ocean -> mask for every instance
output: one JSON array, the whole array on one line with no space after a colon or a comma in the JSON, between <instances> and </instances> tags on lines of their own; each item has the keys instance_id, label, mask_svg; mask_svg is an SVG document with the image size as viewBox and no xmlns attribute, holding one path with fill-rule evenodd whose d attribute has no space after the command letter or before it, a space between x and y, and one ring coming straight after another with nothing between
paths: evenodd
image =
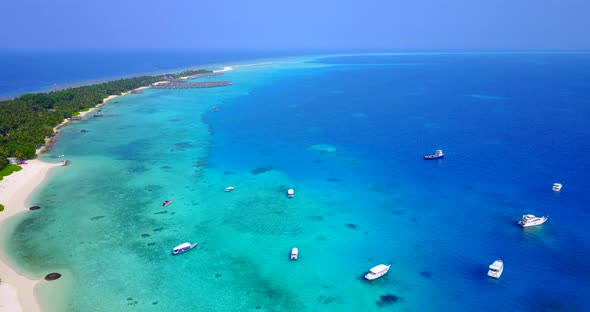
<instances>
[{"instance_id":1,"label":"ocean","mask_svg":"<svg viewBox=\"0 0 590 312\"><path fill-rule=\"evenodd\" d=\"M40 158L55 163L61 153L73 164L55 169L30 202L42 210L28 212L9 220L3 230L4 248L10 259L31 276L41 277L52 271L64 274L60 281L42 283L39 293L49 311L574 311L590 311L585 295L590 292L590 237L583 223L590 207L588 155L590 151L590 53L399 53L292 57L266 61L258 66L237 66L222 77L233 82L231 87L184 90L149 90L116 99L103 108L104 118L88 117L63 129L51 151ZM516 224L527 213L550 216L544 225L523 229ZM392 264L389 272L379 280L365 281L362 275L379 263ZM487 278L488 265L501 258L506 266L500 280ZM171 248L184 242L198 242L197 249L172 257ZM445 158L427 161L421 156L442 148ZM288 256L293 247L299 248L299 259L293 262ZM561 193L550 191L554 182L564 183ZM286 190L295 189L295 198L287 198ZM161 202L170 199L172 203L164 208Z\"/></svg>"},{"instance_id":2,"label":"ocean","mask_svg":"<svg viewBox=\"0 0 590 312\"><path fill-rule=\"evenodd\" d=\"M181 50L154 49L150 50L121 49L117 50L105 49L103 50L0 50L0 100L11 99L25 93L36 92L45 92L128 77L147 74L154 75L183 71L190 67L197 68L204 65L211 66L217 64L249 60L255 62L256 60L314 53L321 53L321 51L263 50L252 49L248 50L191 49Z\"/></svg>"}]
</instances>

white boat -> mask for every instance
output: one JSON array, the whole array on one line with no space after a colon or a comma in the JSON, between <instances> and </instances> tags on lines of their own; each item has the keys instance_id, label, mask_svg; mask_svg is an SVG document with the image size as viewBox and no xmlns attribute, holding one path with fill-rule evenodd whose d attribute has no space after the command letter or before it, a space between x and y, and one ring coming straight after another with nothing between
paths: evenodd
<instances>
[{"instance_id":1,"label":"white boat","mask_svg":"<svg viewBox=\"0 0 590 312\"><path fill-rule=\"evenodd\" d=\"M435 154L426 155L425 154L424 159L428 160L435 159L443 158L444 156L444 154L442 150L437 150L436 149Z\"/></svg>"},{"instance_id":2,"label":"white boat","mask_svg":"<svg viewBox=\"0 0 590 312\"><path fill-rule=\"evenodd\" d=\"M198 243L190 244L192 243L186 242L184 243L179 245L173 248L172 255L177 255L188 251L192 249L197 246Z\"/></svg>"},{"instance_id":3,"label":"white boat","mask_svg":"<svg viewBox=\"0 0 590 312\"><path fill-rule=\"evenodd\" d=\"M291 252L290 259L293 260L297 260L298 258L298 248L294 247Z\"/></svg>"},{"instance_id":4,"label":"white boat","mask_svg":"<svg viewBox=\"0 0 590 312\"><path fill-rule=\"evenodd\" d=\"M287 192L287 197L292 198L294 197L294 191L293 189L289 189Z\"/></svg>"},{"instance_id":5,"label":"white boat","mask_svg":"<svg viewBox=\"0 0 590 312\"><path fill-rule=\"evenodd\" d=\"M388 271L391 265L380 264L370 269L369 273L368 273L363 277L368 280L373 280L378 278L386 274Z\"/></svg>"},{"instance_id":6,"label":"white boat","mask_svg":"<svg viewBox=\"0 0 590 312\"><path fill-rule=\"evenodd\" d=\"M558 183L554 183L552 187L552 190L556 192L559 192L562 188L562 184Z\"/></svg>"},{"instance_id":7,"label":"white boat","mask_svg":"<svg viewBox=\"0 0 590 312\"><path fill-rule=\"evenodd\" d=\"M540 225L546 222L549 216L545 216L537 217L531 214L527 214L522 216L522 219L517 223L523 227L528 227L533 226Z\"/></svg>"},{"instance_id":8,"label":"white boat","mask_svg":"<svg viewBox=\"0 0 590 312\"><path fill-rule=\"evenodd\" d=\"M229 192L235 189L234 188L233 186L230 186L226 188L225 191L225 192Z\"/></svg>"},{"instance_id":9,"label":"white boat","mask_svg":"<svg viewBox=\"0 0 590 312\"><path fill-rule=\"evenodd\" d=\"M494 278L500 278L501 275L503 271L503 261L501 260L495 260L489 267L488 276Z\"/></svg>"}]
</instances>

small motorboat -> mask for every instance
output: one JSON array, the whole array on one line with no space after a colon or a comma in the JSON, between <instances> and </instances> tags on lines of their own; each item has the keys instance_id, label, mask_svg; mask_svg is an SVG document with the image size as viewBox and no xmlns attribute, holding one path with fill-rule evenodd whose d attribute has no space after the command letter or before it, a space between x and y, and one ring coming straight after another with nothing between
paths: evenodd
<instances>
[{"instance_id":1,"label":"small motorboat","mask_svg":"<svg viewBox=\"0 0 590 312\"><path fill-rule=\"evenodd\" d=\"M293 260L297 260L298 258L298 248L294 247L291 252L290 259Z\"/></svg>"},{"instance_id":2,"label":"small motorboat","mask_svg":"<svg viewBox=\"0 0 590 312\"><path fill-rule=\"evenodd\" d=\"M234 190L234 187L232 186L230 186L226 188L225 191L225 192L229 192Z\"/></svg>"},{"instance_id":3,"label":"small motorboat","mask_svg":"<svg viewBox=\"0 0 590 312\"><path fill-rule=\"evenodd\" d=\"M378 278L381 277L387 273L391 265L380 264L370 269L370 271L363 277L368 280L373 280Z\"/></svg>"},{"instance_id":4,"label":"small motorboat","mask_svg":"<svg viewBox=\"0 0 590 312\"><path fill-rule=\"evenodd\" d=\"M212 110L215 112L219 111L219 108L218 107L214 107Z\"/></svg>"},{"instance_id":5,"label":"small motorboat","mask_svg":"<svg viewBox=\"0 0 590 312\"><path fill-rule=\"evenodd\" d=\"M62 155L58 155L57 158L63 158L64 156L64 154L60 154Z\"/></svg>"},{"instance_id":6,"label":"small motorboat","mask_svg":"<svg viewBox=\"0 0 590 312\"><path fill-rule=\"evenodd\" d=\"M533 226L540 225L546 222L549 216L536 217L536 216L531 214L527 214L522 216L522 219L517 223L523 227L528 227Z\"/></svg>"},{"instance_id":7,"label":"small motorboat","mask_svg":"<svg viewBox=\"0 0 590 312\"><path fill-rule=\"evenodd\" d=\"M442 150L437 150L436 149L435 154L426 155L425 154L424 159L429 160L443 158L444 156L444 154Z\"/></svg>"},{"instance_id":8,"label":"small motorboat","mask_svg":"<svg viewBox=\"0 0 590 312\"><path fill-rule=\"evenodd\" d=\"M289 198L293 198L294 196L294 191L293 189L289 189L287 192L287 197Z\"/></svg>"},{"instance_id":9,"label":"small motorboat","mask_svg":"<svg viewBox=\"0 0 590 312\"><path fill-rule=\"evenodd\" d=\"M171 200L167 200L161 204L163 205L161 206L167 206L173 201Z\"/></svg>"},{"instance_id":10,"label":"small motorboat","mask_svg":"<svg viewBox=\"0 0 590 312\"><path fill-rule=\"evenodd\" d=\"M552 190L556 192L560 192L562 188L562 184L560 183L554 183L552 187Z\"/></svg>"},{"instance_id":11,"label":"small motorboat","mask_svg":"<svg viewBox=\"0 0 590 312\"><path fill-rule=\"evenodd\" d=\"M183 243L173 248L172 255L177 255L188 251L192 249L197 246L198 243L194 243L192 244L188 242Z\"/></svg>"},{"instance_id":12,"label":"small motorboat","mask_svg":"<svg viewBox=\"0 0 590 312\"><path fill-rule=\"evenodd\" d=\"M501 260L496 260L489 266L489 270L487 274L489 277L496 278L500 278L501 275L503 271L503 261Z\"/></svg>"}]
</instances>

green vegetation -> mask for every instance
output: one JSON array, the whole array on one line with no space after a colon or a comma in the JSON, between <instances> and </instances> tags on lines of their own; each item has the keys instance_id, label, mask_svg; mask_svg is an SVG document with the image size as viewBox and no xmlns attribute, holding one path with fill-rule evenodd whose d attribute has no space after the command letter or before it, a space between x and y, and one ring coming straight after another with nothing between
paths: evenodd
<instances>
[{"instance_id":1,"label":"green vegetation","mask_svg":"<svg viewBox=\"0 0 590 312\"><path fill-rule=\"evenodd\" d=\"M4 207L1 203L0 205L0 211L1 213L4 209ZM1 283L1 279L0 281Z\"/></svg>"},{"instance_id":2,"label":"green vegetation","mask_svg":"<svg viewBox=\"0 0 590 312\"><path fill-rule=\"evenodd\" d=\"M0 181L6 176L7 176L13 173L14 172L22 170L22 167L17 165L10 164L1 169L0 172Z\"/></svg>"},{"instance_id":3,"label":"green vegetation","mask_svg":"<svg viewBox=\"0 0 590 312\"><path fill-rule=\"evenodd\" d=\"M212 72L207 70L189 70L175 74L152 76L143 76L123 79L92 85L61 90L47 93L25 94L18 98L6 101L0 101L0 169L5 168L8 163L5 157L15 157L19 159L29 159L34 157L36 148L44 144L47 137L54 135L53 128L67 118L78 115L78 112L87 110L99 104L110 95L116 95L163 80L170 76L174 78Z\"/></svg>"},{"instance_id":4,"label":"green vegetation","mask_svg":"<svg viewBox=\"0 0 590 312\"><path fill-rule=\"evenodd\" d=\"M174 78L177 78L189 76L199 74L212 73L212 71L203 69L199 70L198 70L189 69L179 73L164 75L166 76L170 76Z\"/></svg>"}]
</instances>

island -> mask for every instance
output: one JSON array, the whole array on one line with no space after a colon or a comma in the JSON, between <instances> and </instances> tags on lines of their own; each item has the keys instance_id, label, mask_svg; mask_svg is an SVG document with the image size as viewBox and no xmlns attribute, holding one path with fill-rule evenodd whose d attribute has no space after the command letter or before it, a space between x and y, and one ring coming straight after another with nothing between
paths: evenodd
<instances>
[{"instance_id":1,"label":"island","mask_svg":"<svg viewBox=\"0 0 590 312\"><path fill-rule=\"evenodd\" d=\"M95 84L42 93L33 93L25 94L17 98L0 102L0 178L18 170L17 166L9 166L9 158L21 160L34 158L39 148L51 141L57 128L69 120L76 119L80 114L104 103L112 97L132 92L139 89L153 85L162 86L168 83L175 84L189 79L221 74L218 72L202 69L197 70L189 69L182 72L162 75L142 76L127 78ZM232 83L223 82L218 85L227 85Z\"/></svg>"}]
</instances>

